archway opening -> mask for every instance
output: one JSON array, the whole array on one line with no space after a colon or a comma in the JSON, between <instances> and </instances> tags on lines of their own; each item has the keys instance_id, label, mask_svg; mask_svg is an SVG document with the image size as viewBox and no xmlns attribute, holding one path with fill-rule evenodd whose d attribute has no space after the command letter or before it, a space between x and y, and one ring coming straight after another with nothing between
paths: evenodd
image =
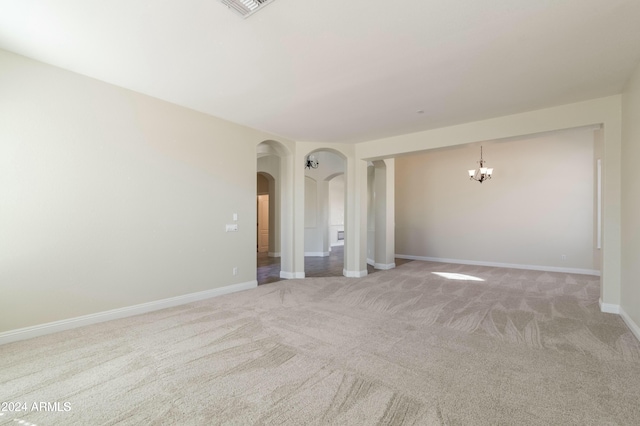
<instances>
[{"instance_id":1,"label":"archway opening","mask_svg":"<svg viewBox=\"0 0 640 426\"><path fill-rule=\"evenodd\" d=\"M279 142L271 141L266 141L257 145L256 152L257 156L256 197L256 232L257 280L259 285L278 281L292 269L292 253L291 248L292 231L291 218L286 216L290 210L291 200L291 163L291 155L288 149Z\"/></svg>"},{"instance_id":2,"label":"archway opening","mask_svg":"<svg viewBox=\"0 0 640 426\"><path fill-rule=\"evenodd\" d=\"M344 269L345 219L346 196L345 181L346 160L342 154L327 150L316 150L311 153L320 165L316 168L305 168L304 242L305 276L342 276Z\"/></svg>"}]
</instances>

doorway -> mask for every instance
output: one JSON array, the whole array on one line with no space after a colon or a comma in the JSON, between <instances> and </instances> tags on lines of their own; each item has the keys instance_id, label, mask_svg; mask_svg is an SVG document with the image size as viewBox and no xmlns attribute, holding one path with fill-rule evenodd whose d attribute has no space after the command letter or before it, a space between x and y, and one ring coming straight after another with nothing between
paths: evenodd
<instances>
[{"instance_id":1,"label":"doorway","mask_svg":"<svg viewBox=\"0 0 640 426\"><path fill-rule=\"evenodd\" d=\"M269 195L267 194L257 196L257 253L267 253L269 250Z\"/></svg>"},{"instance_id":2,"label":"doorway","mask_svg":"<svg viewBox=\"0 0 640 426\"><path fill-rule=\"evenodd\" d=\"M259 285L280 280L281 268L281 262L279 248L278 221L279 217L277 184L273 174L278 175L278 167L271 167L270 173L263 171L257 172L256 219L256 241L257 263L257 280ZM269 169L269 161L278 157L272 156L266 156L258 159L259 169Z\"/></svg>"}]
</instances>

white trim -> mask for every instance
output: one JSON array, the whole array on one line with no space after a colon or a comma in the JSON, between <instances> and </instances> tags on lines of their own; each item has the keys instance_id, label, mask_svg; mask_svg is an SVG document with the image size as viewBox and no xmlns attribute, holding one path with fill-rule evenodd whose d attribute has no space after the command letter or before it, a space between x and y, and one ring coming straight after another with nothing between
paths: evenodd
<instances>
[{"instance_id":1,"label":"white trim","mask_svg":"<svg viewBox=\"0 0 640 426\"><path fill-rule=\"evenodd\" d=\"M304 255L306 257L325 257L330 256L330 252L305 252Z\"/></svg>"},{"instance_id":2,"label":"white trim","mask_svg":"<svg viewBox=\"0 0 640 426\"><path fill-rule=\"evenodd\" d=\"M375 269L383 270L387 270L394 269L396 266L396 264L394 263L387 264L375 263L374 266Z\"/></svg>"},{"instance_id":3,"label":"white trim","mask_svg":"<svg viewBox=\"0 0 640 426\"><path fill-rule=\"evenodd\" d=\"M600 297L599 301L599 305L601 312L608 313L616 314L620 314L620 309L621 311L620 305L605 303L603 302L601 298Z\"/></svg>"},{"instance_id":4,"label":"white trim","mask_svg":"<svg viewBox=\"0 0 640 426\"><path fill-rule=\"evenodd\" d=\"M145 303L62 320L8 331L0 333L0 345L8 343L32 338L89 325L112 320L124 318L202 300L240 291L252 289L257 287L257 281L253 281L230 285L203 291Z\"/></svg>"},{"instance_id":5,"label":"white trim","mask_svg":"<svg viewBox=\"0 0 640 426\"><path fill-rule=\"evenodd\" d=\"M640 326L633 321L633 320L620 305L605 303L604 304L601 298L599 300L599 304L601 312L607 313L616 314L620 315L623 320L630 330L639 341L640 339Z\"/></svg>"},{"instance_id":6,"label":"white trim","mask_svg":"<svg viewBox=\"0 0 640 426\"><path fill-rule=\"evenodd\" d=\"M342 240L339 241L331 244L331 248L332 247L344 246L344 241Z\"/></svg>"},{"instance_id":7,"label":"white trim","mask_svg":"<svg viewBox=\"0 0 640 426\"><path fill-rule=\"evenodd\" d=\"M600 271L598 270L575 268L556 267L550 266L529 265L491 262L478 261L454 259L427 257L408 255L396 254L394 257L404 259L436 262L484 266L510 268L517 269L534 270L552 272L570 273L600 276Z\"/></svg>"},{"instance_id":8,"label":"white trim","mask_svg":"<svg viewBox=\"0 0 640 426\"><path fill-rule=\"evenodd\" d=\"M359 278L364 277L368 275L368 271L367 270L357 271L348 271L345 269L343 269L343 274L345 277L352 278Z\"/></svg>"},{"instance_id":9,"label":"white trim","mask_svg":"<svg viewBox=\"0 0 640 426\"><path fill-rule=\"evenodd\" d=\"M281 257L281 253L279 252L268 252L268 257L273 257L277 258Z\"/></svg>"},{"instance_id":10,"label":"white trim","mask_svg":"<svg viewBox=\"0 0 640 426\"><path fill-rule=\"evenodd\" d=\"M376 263L373 259L367 258L367 264L372 266L376 269L383 270L395 269L396 265L395 263L385 264L380 263Z\"/></svg>"},{"instance_id":11,"label":"white trim","mask_svg":"<svg viewBox=\"0 0 640 426\"><path fill-rule=\"evenodd\" d=\"M280 278L287 279L304 279L305 277L305 273L303 272L291 272L281 271L280 274Z\"/></svg>"},{"instance_id":12,"label":"white trim","mask_svg":"<svg viewBox=\"0 0 640 426\"><path fill-rule=\"evenodd\" d=\"M631 318L625 311L621 306L620 308L620 315L626 324L638 340L640 340L640 326L634 322Z\"/></svg>"}]
</instances>

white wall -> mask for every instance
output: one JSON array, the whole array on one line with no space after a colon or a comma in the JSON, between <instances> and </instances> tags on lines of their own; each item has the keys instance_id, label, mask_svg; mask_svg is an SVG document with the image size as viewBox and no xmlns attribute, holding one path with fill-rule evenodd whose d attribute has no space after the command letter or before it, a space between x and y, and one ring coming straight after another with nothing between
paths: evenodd
<instances>
[{"instance_id":1,"label":"white wall","mask_svg":"<svg viewBox=\"0 0 640 426\"><path fill-rule=\"evenodd\" d=\"M0 264L0 332L217 288L225 285L255 282L255 250L256 144L272 136L2 51L0 51ZM239 233L225 233L225 223L232 223L232 213L238 213ZM238 276L231 275L233 266L238 267Z\"/></svg>"},{"instance_id":2,"label":"white wall","mask_svg":"<svg viewBox=\"0 0 640 426\"><path fill-rule=\"evenodd\" d=\"M480 144L473 144L396 158L396 252L401 255L582 270L594 271L593 252L594 248L593 169L594 143L593 129L582 128L513 139L482 143L488 167L494 167L494 178L482 184L469 180L467 169L476 168L480 155Z\"/></svg>"},{"instance_id":3,"label":"white wall","mask_svg":"<svg viewBox=\"0 0 640 426\"><path fill-rule=\"evenodd\" d=\"M623 125L622 162L622 260L621 305L624 315L633 322L635 334L640 340L640 197L640 173L638 173L638 161L640 157L640 65L627 85L623 96Z\"/></svg>"},{"instance_id":4,"label":"white wall","mask_svg":"<svg viewBox=\"0 0 640 426\"><path fill-rule=\"evenodd\" d=\"M322 256L325 252L323 248L323 234L327 232L327 224L324 222L326 206L326 199L325 182L321 180L319 182L312 178L307 176L305 179L305 215L304 219L305 227L305 255L312 256Z\"/></svg>"},{"instance_id":5,"label":"white wall","mask_svg":"<svg viewBox=\"0 0 640 426\"><path fill-rule=\"evenodd\" d=\"M344 245L344 240L338 240L337 235L338 231L344 231L345 189L344 175L342 174L335 177L329 181L329 242L331 246L338 245Z\"/></svg>"}]
</instances>

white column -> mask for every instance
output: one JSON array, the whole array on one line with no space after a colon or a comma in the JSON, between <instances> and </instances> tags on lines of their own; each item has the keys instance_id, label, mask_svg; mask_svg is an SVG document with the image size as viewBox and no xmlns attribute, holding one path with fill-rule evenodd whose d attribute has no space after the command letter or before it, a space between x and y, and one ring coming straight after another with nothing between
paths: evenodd
<instances>
[{"instance_id":1,"label":"white column","mask_svg":"<svg viewBox=\"0 0 640 426\"><path fill-rule=\"evenodd\" d=\"M395 202L394 198L395 184L395 164L394 159L388 159L374 162L375 175L374 180L375 202L375 260L374 267L377 269L390 269L395 268Z\"/></svg>"},{"instance_id":2,"label":"white column","mask_svg":"<svg viewBox=\"0 0 640 426\"><path fill-rule=\"evenodd\" d=\"M602 244L601 293L601 308L605 311L618 310L621 302L621 293L620 289L621 275L621 162L621 118L617 117L606 122L604 128L604 150L603 179Z\"/></svg>"},{"instance_id":3,"label":"white column","mask_svg":"<svg viewBox=\"0 0 640 426\"><path fill-rule=\"evenodd\" d=\"M366 258L367 231L366 227L367 223L367 163L361 160L357 160L353 157L347 158L347 173L345 179L346 193L345 208L346 212L345 231L345 258L343 274L347 277L363 277L367 275Z\"/></svg>"},{"instance_id":4,"label":"white column","mask_svg":"<svg viewBox=\"0 0 640 426\"><path fill-rule=\"evenodd\" d=\"M297 158L294 154L282 158L282 164L281 177L282 183L281 187L282 191L281 198L281 220L280 225L282 230L281 251L281 268L280 277L285 279L304 278L304 249L303 245L304 239L304 172L300 173L296 170ZM302 207L302 213L297 212ZM302 168L302 160L299 163ZM301 256L302 262L298 261ZM301 180L301 190L299 180ZM298 230L299 225L302 229Z\"/></svg>"},{"instance_id":5,"label":"white column","mask_svg":"<svg viewBox=\"0 0 640 426\"><path fill-rule=\"evenodd\" d=\"M373 163L368 163L367 172L367 263L373 266L375 263L375 258L376 248L375 246L376 240L375 236L376 232L376 223L375 216L376 218L375 195L375 168Z\"/></svg>"},{"instance_id":6,"label":"white column","mask_svg":"<svg viewBox=\"0 0 640 426\"><path fill-rule=\"evenodd\" d=\"M281 173L278 173L277 179L269 179L269 193L270 197L269 202L269 251L268 255L271 257L281 257L281 224L279 219L281 216ZM282 169L282 159L278 157L279 171Z\"/></svg>"}]
</instances>

